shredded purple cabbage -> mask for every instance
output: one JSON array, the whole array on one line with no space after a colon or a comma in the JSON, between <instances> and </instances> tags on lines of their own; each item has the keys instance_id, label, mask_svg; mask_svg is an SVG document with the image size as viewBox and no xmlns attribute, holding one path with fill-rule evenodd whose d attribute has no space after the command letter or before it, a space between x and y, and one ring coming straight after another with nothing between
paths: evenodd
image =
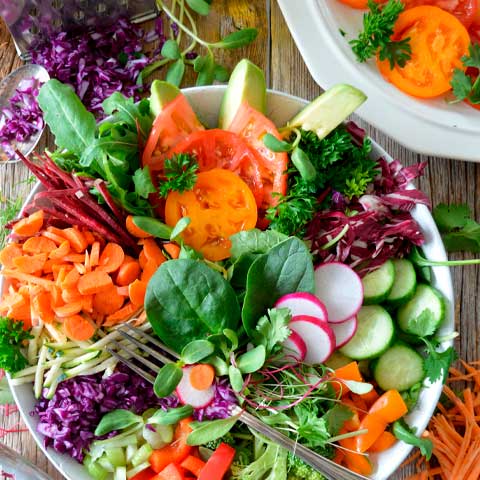
<instances>
[{"instance_id":1,"label":"shredded purple cabbage","mask_svg":"<svg viewBox=\"0 0 480 480\"><path fill-rule=\"evenodd\" d=\"M35 134L44 128L44 122L42 113L36 100L41 83L38 79L33 78L22 81L9 101L9 105L0 111L0 144L8 158L2 159L15 158L15 144L18 142L26 142Z\"/></svg>"},{"instance_id":2,"label":"shredded purple cabbage","mask_svg":"<svg viewBox=\"0 0 480 480\"><path fill-rule=\"evenodd\" d=\"M220 379L215 386L215 395L213 401L208 406L194 411L193 416L197 421L229 418L233 409L238 403L237 399L229 384L227 379Z\"/></svg>"},{"instance_id":3,"label":"shredded purple cabbage","mask_svg":"<svg viewBox=\"0 0 480 480\"><path fill-rule=\"evenodd\" d=\"M149 63L149 59L142 54L143 30L126 19L120 18L113 25L92 31L87 31L77 34L62 32L53 35L46 41L35 46L31 51L32 61L45 67L52 78L71 85L88 109L98 115L102 115L101 102L118 90L128 97L132 97L139 101L142 86L136 82L143 68Z\"/></svg>"},{"instance_id":4,"label":"shredded purple cabbage","mask_svg":"<svg viewBox=\"0 0 480 480\"><path fill-rule=\"evenodd\" d=\"M119 408L131 410L139 414L152 407L160 407L166 409L178 406L178 399L173 396L161 399L155 395L151 384L124 366L119 366L116 372L103 380L101 374L86 376L81 376L61 382L53 398L49 400L42 396L31 415L39 415L38 432L45 436L44 441L45 446L54 448L58 453L66 453L81 463L84 458L84 453L96 438L94 432L102 417L105 413Z\"/></svg>"}]
</instances>

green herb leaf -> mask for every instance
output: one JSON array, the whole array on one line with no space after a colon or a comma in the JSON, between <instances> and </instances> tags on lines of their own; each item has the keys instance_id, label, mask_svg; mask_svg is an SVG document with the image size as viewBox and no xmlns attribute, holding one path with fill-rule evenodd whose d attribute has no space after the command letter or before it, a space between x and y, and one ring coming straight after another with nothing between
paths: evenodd
<instances>
[{"instance_id":1,"label":"green herb leaf","mask_svg":"<svg viewBox=\"0 0 480 480\"><path fill-rule=\"evenodd\" d=\"M136 170L133 176L133 180L135 187L135 193L136 193L143 198L147 199L150 193L156 193L156 189L151 180L150 172L148 166L143 167Z\"/></svg>"},{"instance_id":2,"label":"green herb leaf","mask_svg":"<svg viewBox=\"0 0 480 480\"><path fill-rule=\"evenodd\" d=\"M211 365L215 368L216 375L219 376L224 376L228 375L228 366L226 362L219 357L217 356L210 356L205 362Z\"/></svg>"},{"instance_id":3,"label":"green herb leaf","mask_svg":"<svg viewBox=\"0 0 480 480\"><path fill-rule=\"evenodd\" d=\"M170 238L171 241L175 241L175 240L188 226L191 222L191 219L188 217L182 217L177 223L173 229Z\"/></svg>"},{"instance_id":4,"label":"green herb leaf","mask_svg":"<svg viewBox=\"0 0 480 480\"><path fill-rule=\"evenodd\" d=\"M288 238L287 236L277 231L271 230L262 231L258 229L253 229L245 231L241 231L231 236L230 239L232 245L230 249L231 257L233 260L237 260L241 256L245 254L263 254L268 252L272 248Z\"/></svg>"},{"instance_id":5,"label":"green herb leaf","mask_svg":"<svg viewBox=\"0 0 480 480\"><path fill-rule=\"evenodd\" d=\"M218 64L216 64L214 70L214 77L216 81L221 82L226 82L229 80L230 74L228 70L223 66Z\"/></svg>"},{"instance_id":6,"label":"green herb leaf","mask_svg":"<svg viewBox=\"0 0 480 480\"><path fill-rule=\"evenodd\" d=\"M0 381L0 405L6 405L15 404L15 401L12 394L8 384L8 381L6 376L4 376Z\"/></svg>"},{"instance_id":7,"label":"green herb leaf","mask_svg":"<svg viewBox=\"0 0 480 480\"><path fill-rule=\"evenodd\" d=\"M22 343L26 340L33 338L29 333L23 329L23 322L19 321L13 321L7 318L0 317L0 368L10 373L15 373L25 368L28 364L27 360L21 351Z\"/></svg>"},{"instance_id":8,"label":"green herb leaf","mask_svg":"<svg viewBox=\"0 0 480 480\"><path fill-rule=\"evenodd\" d=\"M239 415L223 419L209 421L193 422L190 424L193 429L193 431L188 435L186 443L189 445L194 446L201 445L220 438L227 434L233 427L239 419Z\"/></svg>"},{"instance_id":9,"label":"green herb leaf","mask_svg":"<svg viewBox=\"0 0 480 480\"><path fill-rule=\"evenodd\" d=\"M180 48L178 44L175 40L169 39L163 45L161 51L161 55L166 58L173 60L176 60L181 58L181 53Z\"/></svg>"},{"instance_id":10,"label":"green herb leaf","mask_svg":"<svg viewBox=\"0 0 480 480\"><path fill-rule=\"evenodd\" d=\"M160 184L159 192L162 197L166 197L170 191L177 191L182 193L193 188L197 179L198 164L194 156L186 153L181 153L169 159L166 159L164 165L164 175L166 180Z\"/></svg>"},{"instance_id":11,"label":"green herb leaf","mask_svg":"<svg viewBox=\"0 0 480 480\"><path fill-rule=\"evenodd\" d=\"M467 67L471 67L475 68L480 69L480 44L476 43L471 43L469 46L469 55L467 56L463 56L462 59L463 64Z\"/></svg>"},{"instance_id":12,"label":"green herb leaf","mask_svg":"<svg viewBox=\"0 0 480 480\"><path fill-rule=\"evenodd\" d=\"M239 369L235 367L231 364L228 369L228 370L229 379L231 386L235 392L240 392L242 391L244 382L242 374Z\"/></svg>"},{"instance_id":13,"label":"green herb leaf","mask_svg":"<svg viewBox=\"0 0 480 480\"><path fill-rule=\"evenodd\" d=\"M70 86L63 84L55 79L51 79L41 87L37 99L39 104L44 114L45 121L54 135L56 145L62 148L66 149L80 157L84 151L94 142L95 138L96 124L95 117L85 107Z\"/></svg>"},{"instance_id":14,"label":"green herb leaf","mask_svg":"<svg viewBox=\"0 0 480 480\"><path fill-rule=\"evenodd\" d=\"M298 419L298 435L304 439L306 446L313 447L324 446L330 437L327 425L327 420L324 418L319 418L318 413L318 408L310 402L302 402L294 407L294 411Z\"/></svg>"},{"instance_id":15,"label":"green herb leaf","mask_svg":"<svg viewBox=\"0 0 480 480\"><path fill-rule=\"evenodd\" d=\"M143 420L141 416L137 415L130 411L122 409L118 409L107 413L103 416L95 430L94 434L97 436L101 436L109 433L115 430L122 430L136 424L143 424Z\"/></svg>"},{"instance_id":16,"label":"green herb leaf","mask_svg":"<svg viewBox=\"0 0 480 480\"><path fill-rule=\"evenodd\" d=\"M343 427L345 422L349 420L353 417L354 413L347 405L340 404L336 404L325 413L323 417L326 422L328 431L331 436L335 436L339 434Z\"/></svg>"},{"instance_id":17,"label":"green herb leaf","mask_svg":"<svg viewBox=\"0 0 480 480\"><path fill-rule=\"evenodd\" d=\"M410 427L402 420L400 420L393 423L393 433L396 438L410 445L418 447L420 451L426 458L428 460L430 459L433 451L433 445L430 439L426 438L420 438L415 435L415 431Z\"/></svg>"},{"instance_id":18,"label":"green herb leaf","mask_svg":"<svg viewBox=\"0 0 480 480\"><path fill-rule=\"evenodd\" d=\"M257 29L253 28L246 28L241 30L234 32L224 37L221 41L214 43L210 44L211 47L216 48L234 49L242 47L247 45L255 40L258 34Z\"/></svg>"},{"instance_id":19,"label":"green herb leaf","mask_svg":"<svg viewBox=\"0 0 480 480\"><path fill-rule=\"evenodd\" d=\"M238 348L239 343L238 340L238 336L233 330L229 329L224 329L223 331L223 335L230 341L231 345L231 350L234 351Z\"/></svg>"},{"instance_id":20,"label":"green herb leaf","mask_svg":"<svg viewBox=\"0 0 480 480\"><path fill-rule=\"evenodd\" d=\"M408 320L408 332L415 335L424 337L433 335L435 332L437 327L437 323L434 317L433 313L430 309L426 308L417 316Z\"/></svg>"},{"instance_id":21,"label":"green herb leaf","mask_svg":"<svg viewBox=\"0 0 480 480\"><path fill-rule=\"evenodd\" d=\"M266 358L266 350L264 345L259 345L254 348L239 356L236 361L237 367L241 373L246 374L253 373L260 369L264 365Z\"/></svg>"},{"instance_id":22,"label":"green herb leaf","mask_svg":"<svg viewBox=\"0 0 480 480\"><path fill-rule=\"evenodd\" d=\"M178 87L179 87L183 79L185 72L185 64L182 58L180 58L172 63L167 72L166 77L166 81Z\"/></svg>"},{"instance_id":23,"label":"green herb leaf","mask_svg":"<svg viewBox=\"0 0 480 480\"><path fill-rule=\"evenodd\" d=\"M200 86L209 85L213 83L215 76L215 63L214 59L212 55L208 55L205 57L203 57L203 61L201 64L201 69L199 70L199 74L196 81L196 86Z\"/></svg>"},{"instance_id":24,"label":"green herb leaf","mask_svg":"<svg viewBox=\"0 0 480 480\"><path fill-rule=\"evenodd\" d=\"M381 61L388 60L390 68L392 71L397 64L401 68L405 67L406 63L411 59L411 53L410 38L406 38L399 41L391 41L380 47L379 52L379 57Z\"/></svg>"},{"instance_id":25,"label":"green herb leaf","mask_svg":"<svg viewBox=\"0 0 480 480\"><path fill-rule=\"evenodd\" d=\"M195 340L189 343L182 349L181 356L182 361L188 364L194 364L202 360L211 355L214 351L215 347L210 341L201 339L199 340Z\"/></svg>"},{"instance_id":26,"label":"green herb leaf","mask_svg":"<svg viewBox=\"0 0 480 480\"><path fill-rule=\"evenodd\" d=\"M432 215L441 233L442 232L448 233L451 231L463 228L471 218L472 213L467 204L456 204L448 205L441 203L433 209Z\"/></svg>"},{"instance_id":27,"label":"green herb leaf","mask_svg":"<svg viewBox=\"0 0 480 480\"><path fill-rule=\"evenodd\" d=\"M292 145L289 143L281 140L269 133L267 133L263 136L262 140L265 146L270 150L274 152L288 152L292 150Z\"/></svg>"},{"instance_id":28,"label":"green herb leaf","mask_svg":"<svg viewBox=\"0 0 480 480\"><path fill-rule=\"evenodd\" d=\"M210 10L210 4L203 0L186 0L189 7L194 11L200 15L205 16L209 14Z\"/></svg>"},{"instance_id":29,"label":"green herb leaf","mask_svg":"<svg viewBox=\"0 0 480 480\"><path fill-rule=\"evenodd\" d=\"M190 416L193 414L193 408L189 405L185 405L180 407L174 408L170 408L167 410L159 409L151 416L147 419L146 423L150 424L159 425L174 425L181 420Z\"/></svg>"},{"instance_id":30,"label":"green herb leaf","mask_svg":"<svg viewBox=\"0 0 480 480\"><path fill-rule=\"evenodd\" d=\"M469 47L469 54L462 57L462 63L466 68L471 67L477 69L476 78L475 76L466 75L468 74L462 69L455 68L451 83L453 93L457 101L467 100L473 104L480 104L480 74L477 70L480 69L480 45L477 43L471 43Z\"/></svg>"},{"instance_id":31,"label":"green herb leaf","mask_svg":"<svg viewBox=\"0 0 480 480\"><path fill-rule=\"evenodd\" d=\"M471 78L462 70L458 68L455 68L450 84L451 84L454 96L456 97L457 101L461 101L467 99L471 93L473 84Z\"/></svg>"},{"instance_id":32,"label":"green herb leaf","mask_svg":"<svg viewBox=\"0 0 480 480\"><path fill-rule=\"evenodd\" d=\"M155 380L154 387L154 391L156 395L160 398L166 397L172 393L181 381L183 374L182 369L178 365L174 363L165 364L159 371Z\"/></svg>"},{"instance_id":33,"label":"green herb leaf","mask_svg":"<svg viewBox=\"0 0 480 480\"><path fill-rule=\"evenodd\" d=\"M293 164L298 171L303 180L307 182L311 182L315 180L317 173L315 168L310 160L308 156L300 147L296 147L293 151L291 156L291 160Z\"/></svg>"},{"instance_id":34,"label":"green herb leaf","mask_svg":"<svg viewBox=\"0 0 480 480\"><path fill-rule=\"evenodd\" d=\"M278 308L268 309L268 314L260 318L256 326L256 330L251 336L256 345L261 345L265 346L268 357L273 352L275 352L277 345L281 344L289 337L291 332L288 326L291 319L291 314L289 309L285 308L277 309Z\"/></svg>"},{"instance_id":35,"label":"green herb leaf","mask_svg":"<svg viewBox=\"0 0 480 480\"><path fill-rule=\"evenodd\" d=\"M141 216L134 216L132 219L134 224L139 228L157 238L168 240L170 239L172 232L172 228L168 226L159 220L151 217Z\"/></svg>"},{"instance_id":36,"label":"green herb leaf","mask_svg":"<svg viewBox=\"0 0 480 480\"><path fill-rule=\"evenodd\" d=\"M426 377L431 383L433 383L440 379L445 383L447 379L450 366L457 357L457 354L453 347L448 347L445 351L441 352L437 351L438 342L429 340L422 338L423 341L426 345L426 351L427 353L424 364Z\"/></svg>"},{"instance_id":37,"label":"green herb leaf","mask_svg":"<svg viewBox=\"0 0 480 480\"><path fill-rule=\"evenodd\" d=\"M372 391L373 387L370 383L362 382L351 380L342 380L342 384L343 383L354 393L359 395L363 395Z\"/></svg>"}]
</instances>

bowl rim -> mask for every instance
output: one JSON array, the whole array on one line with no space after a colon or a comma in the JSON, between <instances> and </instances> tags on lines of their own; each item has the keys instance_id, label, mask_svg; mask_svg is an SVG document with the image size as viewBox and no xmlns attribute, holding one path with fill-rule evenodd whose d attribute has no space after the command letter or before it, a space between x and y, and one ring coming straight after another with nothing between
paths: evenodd
<instances>
[{"instance_id":1,"label":"bowl rim","mask_svg":"<svg viewBox=\"0 0 480 480\"><path fill-rule=\"evenodd\" d=\"M21 415L35 441L52 464L64 477L70 480L84 480L78 477L78 472L72 472L72 461L78 469L84 467L65 455L44 446L42 435L35 430L39 418L30 415L30 410L24 406L26 401L21 398L22 388L31 384L15 386L10 384L10 375L7 375L12 393ZM427 257L434 251L436 260L446 260L447 256L438 230L428 209L425 205L417 205L413 210L412 214L419 224L426 237L426 242L423 248ZM446 334L454 331L454 295L450 268L441 266L432 268L433 277L435 286L443 293L446 299L446 316L441 331ZM420 434L425 429L433 413L442 390L442 383L438 381L434 384L423 389L418 403L423 407L423 411L417 411L417 407L412 413L421 417L414 422ZM371 478L375 480L387 479L401 464L413 447L402 442L398 442L391 450L395 448L399 452L392 456L396 459L382 462L382 469L377 469ZM191 87L182 90L197 113L196 101L205 101L205 91L212 92L218 102L221 93L227 88L224 84L204 87ZM268 107L273 100L288 103L298 111L310 102L300 97L269 89L267 99ZM380 146L372 139L372 154L378 158L383 157L390 162L394 159ZM41 183L37 182L25 201L19 216L22 214L24 208L42 187ZM452 345L454 340L450 339L442 343L442 347L446 348ZM380 461L385 452L372 456L375 460ZM0 276L0 294L3 288L3 277ZM31 388L31 399L35 401Z\"/></svg>"}]
</instances>

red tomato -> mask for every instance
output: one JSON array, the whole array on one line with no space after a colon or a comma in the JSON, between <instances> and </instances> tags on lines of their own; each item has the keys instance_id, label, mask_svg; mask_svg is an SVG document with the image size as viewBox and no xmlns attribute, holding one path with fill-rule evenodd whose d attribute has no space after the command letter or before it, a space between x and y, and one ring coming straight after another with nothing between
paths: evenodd
<instances>
[{"instance_id":1,"label":"red tomato","mask_svg":"<svg viewBox=\"0 0 480 480\"><path fill-rule=\"evenodd\" d=\"M179 153L190 153L195 155L201 172L217 168L221 168L232 171L242 178L252 191L258 206L262 203L264 196L264 177L269 174L262 168L262 159L240 136L234 133L218 129L211 129L192 133L164 156L167 158Z\"/></svg>"},{"instance_id":2,"label":"red tomato","mask_svg":"<svg viewBox=\"0 0 480 480\"><path fill-rule=\"evenodd\" d=\"M478 24L476 23L472 24L468 31L469 31L470 38L472 43L480 43L480 18ZM480 9L478 11L480 14Z\"/></svg>"},{"instance_id":3,"label":"red tomato","mask_svg":"<svg viewBox=\"0 0 480 480\"><path fill-rule=\"evenodd\" d=\"M151 172L162 170L164 157L165 152L174 146L186 137L193 132L204 129L184 95L180 94L171 102L166 106L156 118L154 122L142 156L142 160L143 166L149 165Z\"/></svg>"},{"instance_id":4,"label":"red tomato","mask_svg":"<svg viewBox=\"0 0 480 480\"><path fill-rule=\"evenodd\" d=\"M405 5L406 9L424 5L431 5L436 6L452 14L456 17L468 28L472 23L476 15L480 15L477 13L478 7L478 0L401 0Z\"/></svg>"},{"instance_id":5,"label":"red tomato","mask_svg":"<svg viewBox=\"0 0 480 480\"><path fill-rule=\"evenodd\" d=\"M285 196L287 189L287 173L288 156L285 152L277 153L273 152L266 147L263 141L264 134L269 133L280 139L282 139L275 125L267 117L244 102L240 107L234 119L228 129L229 130L238 134L244 138L250 146L254 148L260 155L262 159L262 165L267 176L263 178L263 183L265 188L262 207L265 209L272 205L276 205L278 200L272 193L279 193Z\"/></svg>"}]
</instances>

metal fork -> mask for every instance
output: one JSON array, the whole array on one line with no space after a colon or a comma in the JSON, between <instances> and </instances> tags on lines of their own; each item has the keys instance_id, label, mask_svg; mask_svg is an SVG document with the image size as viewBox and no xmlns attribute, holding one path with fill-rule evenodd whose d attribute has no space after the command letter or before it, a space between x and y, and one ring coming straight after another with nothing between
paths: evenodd
<instances>
[{"instance_id":1,"label":"metal fork","mask_svg":"<svg viewBox=\"0 0 480 480\"><path fill-rule=\"evenodd\" d=\"M150 356L155 360L163 364L174 362L168 355L175 359L179 358L178 354L147 333L127 323L118 328L120 335L131 342L136 348L135 350L123 343L112 340L106 348L109 353L145 379L153 384L156 379L153 375L136 364L130 359L135 359L141 364L156 373L161 366L153 362L137 351L139 349ZM368 477L355 473L345 468L299 444L275 429L265 424L258 418L237 406L232 412L232 416L239 415L239 420L252 429L268 438L292 453L324 475L329 480L369 480ZM118 352L122 351L123 355Z\"/></svg>"}]
</instances>

